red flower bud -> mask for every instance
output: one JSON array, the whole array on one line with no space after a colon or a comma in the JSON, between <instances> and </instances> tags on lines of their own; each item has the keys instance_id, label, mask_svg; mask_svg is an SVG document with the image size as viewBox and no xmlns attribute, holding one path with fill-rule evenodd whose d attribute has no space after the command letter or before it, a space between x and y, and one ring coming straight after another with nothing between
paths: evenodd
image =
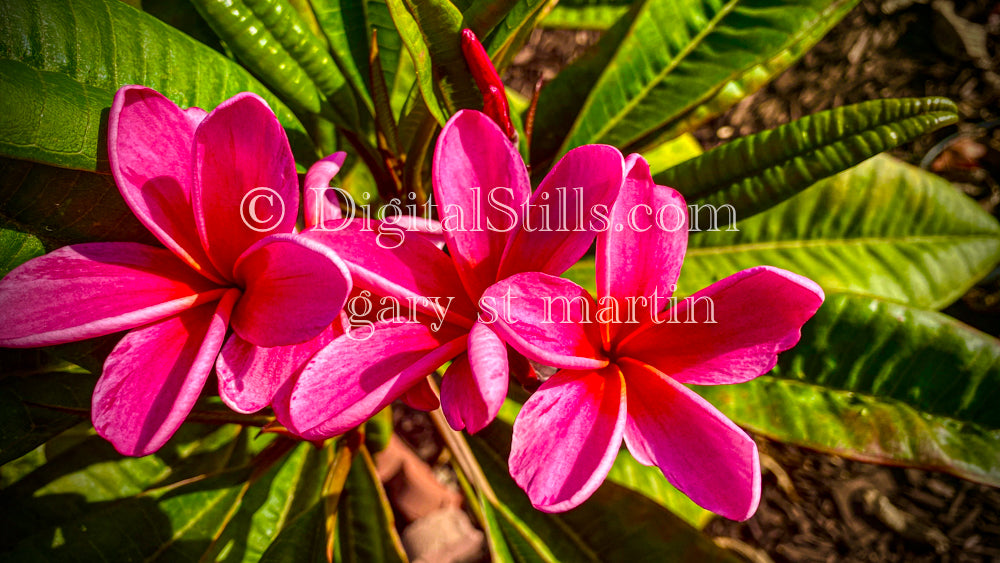
<instances>
[{"instance_id":1,"label":"red flower bud","mask_svg":"<svg viewBox=\"0 0 1000 563\"><path fill-rule=\"evenodd\" d=\"M484 99L484 112L497 123L510 140L517 143L517 134L510 117L510 110L501 79L487 53L475 34L471 29L463 29L461 46L466 61Z\"/></svg>"}]
</instances>

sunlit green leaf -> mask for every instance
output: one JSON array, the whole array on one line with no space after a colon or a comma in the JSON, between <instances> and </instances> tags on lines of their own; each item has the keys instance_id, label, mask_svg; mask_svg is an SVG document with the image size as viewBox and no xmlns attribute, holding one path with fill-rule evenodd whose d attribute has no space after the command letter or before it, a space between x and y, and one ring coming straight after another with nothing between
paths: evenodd
<instances>
[{"instance_id":1,"label":"sunlit green leaf","mask_svg":"<svg viewBox=\"0 0 1000 563\"><path fill-rule=\"evenodd\" d=\"M23 88L25 93L45 87L38 99L26 100L21 96L6 95L0 97L5 121L0 134L0 150L4 155L91 170L105 167L103 136L112 95L121 85L140 84L156 89L181 106L210 109L239 92L252 90L265 98L288 131L291 142L300 159L314 159L304 130L291 111L235 62L155 18L116 0L4 0L0 14L0 60L11 61L3 66L5 88ZM10 155L7 148L12 142L22 147ZM28 74L17 62L37 72ZM38 114L38 104L44 104L44 113ZM8 84L8 78L16 78L17 82ZM10 106L20 98L22 105Z\"/></svg>"},{"instance_id":2,"label":"sunlit green leaf","mask_svg":"<svg viewBox=\"0 0 1000 563\"><path fill-rule=\"evenodd\" d=\"M592 51L565 69L543 90L538 107L537 139L532 150L532 162L540 162L585 143L606 143L629 151L649 146L657 133L671 128L721 92L737 90L740 95L726 98L730 104L760 87L810 47L854 5L857 0L809 0L797 3L793 10L762 0L703 0L692 2L673 0L640 0L606 33ZM567 134L565 123L573 123Z\"/></svg>"},{"instance_id":3,"label":"sunlit green leaf","mask_svg":"<svg viewBox=\"0 0 1000 563\"><path fill-rule=\"evenodd\" d=\"M703 232L692 233L679 284L679 292L685 296L741 269L764 264L780 267L808 277L829 291L839 290L874 296L927 308L940 308L954 301L1000 261L1000 224L973 201L940 177L882 155L836 176L825 180L766 212L736 223L737 231L708 231L711 225L703 223L696 227Z\"/></svg>"},{"instance_id":4,"label":"sunlit green leaf","mask_svg":"<svg viewBox=\"0 0 1000 563\"><path fill-rule=\"evenodd\" d=\"M799 345L779 357L779 367L770 374L740 385L701 387L695 389L735 421L772 438L859 459L943 471L1000 487L1000 415L995 406L1000 387L1000 341L941 314L869 297L846 294L831 294L814 318L805 325Z\"/></svg>"}]
</instances>

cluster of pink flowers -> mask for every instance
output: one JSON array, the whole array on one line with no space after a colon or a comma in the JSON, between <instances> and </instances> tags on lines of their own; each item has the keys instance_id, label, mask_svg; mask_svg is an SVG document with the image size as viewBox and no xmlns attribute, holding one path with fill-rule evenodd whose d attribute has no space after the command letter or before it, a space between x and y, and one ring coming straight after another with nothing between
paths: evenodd
<instances>
[{"instance_id":1,"label":"cluster of pink flowers","mask_svg":"<svg viewBox=\"0 0 1000 563\"><path fill-rule=\"evenodd\" d=\"M214 368L222 400L236 412L251 413L269 406L287 430L309 441L333 437L358 425L398 398L426 410L440 407L453 428L477 432L498 416L512 372L533 372L527 359L558 369L523 406L514 426L509 472L539 509L556 512L578 506L603 482L623 441L639 462L658 466L672 483L701 506L736 520L752 516L760 497L760 466L754 440L684 384L712 385L745 382L771 369L824 299L820 287L801 276L766 266L740 272L697 293L713 302L718 323L670 323L658 321L706 301L658 302L635 298L673 293L687 244L687 229L670 232L636 223L635 207L685 206L680 193L654 183L644 158L604 145L585 145L567 153L534 190L523 162L495 98L491 115L466 109L455 114L440 133L433 159L433 190L439 207L467 210L442 229L447 253L429 237L414 233L392 249L376 242L376 233L344 218L332 201L314 199L340 169L343 152L320 161L305 175L305 230L295 229L300 193L293 159L283 128L260 97L242 93L208 113L196 108L182 110L154 90L130 85L118 91L111 109L108 138L111 168L125 201L166 248L133 243L96 243L68 246L21 265L0 282L0 347L48 346L129 330L109 356L93 395L92 424L124 455L147 455L162 446L188 415ZM372 319L364 339L352 334L342 308L360 294L411 306L401 317ZM268 233L253 228L239 215L248 193L265 186L287 212ZM597 238L597 303L585 289L558 277L586 253ZM641 322L624 322L613 313L591 323L582 310L609 301L645 306ZM609 228L598 233L573 221L598 204L611 209ZM582 187L583 196L564 206L542 205L567 187ZM520 210L512 229L496 230L481 226L511 221L497 209ZM426 378L447 363L438 400ZM481 187L503 187L501 207L485 200L497 194ZM492 301L510 304L505 316L484 305ZM526 229L526 223L568 226L564 229Z\"/></svg>"}]
</instances>

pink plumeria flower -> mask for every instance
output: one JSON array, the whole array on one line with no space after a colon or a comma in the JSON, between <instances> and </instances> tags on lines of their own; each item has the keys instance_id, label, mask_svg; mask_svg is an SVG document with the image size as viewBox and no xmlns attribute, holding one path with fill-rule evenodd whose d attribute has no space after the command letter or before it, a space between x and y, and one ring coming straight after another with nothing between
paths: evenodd
<instances>
[{"instance_id":1,"label":"pink plumeria flower","mask_svg":"<svg viewBox=\"0 0 1000 563\"><path fill-rule=\"evenodd\" d=\"M506 341L529 358L560 369L526 401L514 424L509 471L540 511L555 512L569 510L587 499L603 482L624 440L633 456L643 464L659 466L668 480L702 507L732 519L743 520L754 514L760 498L760 471L755 441L684 384L709 385L740 383L773 369L778 354L798 342L801 325L815 313L825 297L817 284L796 274L770 267L759 267L739 272L683 300L669 300L680 271L687 240L687 216L682 196L670 188L654 185L646 162L636 154L627 158L628 177L613 208L609 228L597 236L597 303L585 289L567 280L536 272L517 274L489 288L486 296L512 295L510 317L499 317L494 326Z\"/></svg>"},{"instance_id":2,"label":"pink plumeria flower","mask_svg":"<svg viewBox=\"0 0 1000 563\"><path fill-rule=\"evenodd\" d=\"M356 426L402 395L427 407L433 405L422 379L449 360L453 360L443 377L440 406L452 427L477 432L495 418L507 393L510 367L506 345L479 316L491 316L498 302L484 309L479 299L491 284L524 270L561 274L584 254L594 239L593 212L608 211L625 178L624 159L615 147L589 144L566 153L532 194L526 166L509 138L485 113L464 109L449 119L438 140L433 165L434 192L450 257L422 237L408 237L398 249L379 248L370 234L357 227L333 231L311 230L303 234L342 250L356 285L420 309L422 322L401 323L390 320L374 324L367 335L350 334L335 340L313 357L291 388L275 399L276 415L290 430L310 439L336 435Z\"/></svg>"},{"instance_id":3,"label":"pink plumeria flower","mask_svg":"<svg viewBox=\"0 0 1000 563\"><path fill-rule=\"evenodd\" d=\"M19 266L0 282L0 347L37 347L75 341L132 329L111 352L93 394L92 419L95 429L125 455L144 455L154 452L170 438L193 407L224 344L232 350L229 369L219 369L220 394L227 403L241 403L244 392L265 403L281 381L242 380L252 360L238 355L257 346L285 346L311 341L330 329L353 285L346 267L330 248L294 233L299 195L294 160L283 128L261 97L247 93L236 95L208 113L198 108L182 110L158 92L141 86L125 86L117 92L110 112L108 136L111 169L121 193L135 215L167 248L134 243L93 243L68 246ZM228 326L235 332L226 339Z\"/></svg>"}]
</instances>

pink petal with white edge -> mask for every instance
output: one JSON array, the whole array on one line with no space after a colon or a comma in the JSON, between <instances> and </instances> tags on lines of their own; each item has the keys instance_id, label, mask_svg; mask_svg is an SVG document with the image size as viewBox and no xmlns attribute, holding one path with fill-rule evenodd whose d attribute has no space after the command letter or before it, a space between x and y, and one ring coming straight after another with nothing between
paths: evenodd
<instances>
[{"instance_id":1,"label":"pink petal with white edge","mask_svg":"<svg viewBox=\"0 0 1000 563\"><path fill-rule=\"evenodd\" d=\"M330 182L340 170L346 157L346 152L335 152L312 165L305 176L304 185L304 201L305 225L307 229L323 223L328 220L340 219L342 215L339 205L337 204L336 191L330 187Z\"/></svg>"},{"instance_id":2,"label":"pink petal with white edge","mask_svg":"<svg viewBox=\"0 0 1000 563\"><path fill-rule=\"evenodd\" d=\"M384 296L395 298L403 306L413 305L416 309L436 317L443 315L451 322L470 329L476 318L476 308L469 299L450 257L430 242L418 236L411 236L395 227L385 227L381 222L371 221L368 226L364 220L329 222L322 227L303 232L302 236L320 242L337 252L347 265L356 287Z\"/></svg>"},{"instance_id":3,"label":"pink petal with white edge","mask_svg":"<svg viewBox=\"0 0 1000 563\"><path fill-rule=\"evenodd\" d=\"M549 366L567 369L599 369L609 364L603 350L598 325L594 320L596 304L588 292L571 281L536 272L528 272L514 275L491 286L480 299L481 313L480 322L489 325L509 344L528 358Z\"/></svg>"},{"instance_id":4,"label":"pink petal with white edge","mask_svg":"<svg viewBox=\"0 0 1000 563\"><path fill-rule=\"evenodd\" d=\"M235 334L230 335L223 347L216 363L219 394L225 404L235 411L242 413L253 413L269 405L275 393L318 351L342 333L336 323L316 337L301 344L266 348L253 345Z\"/></svg>"},{"instance_id":5,"label":"pink petal with white edge","mask_svg":"<svg viewBox=\"0 0 1000 563\"><path fill-rule=\"evenodd\" d=\"M448 121L439 137L434 154L432 177L435 197L446 240L468 294L475 298L496 280L501 258L511 231L517 227L531 190L526 166L516 148L491 118L476 110L460 110Z\"/></svg>"},{"instance_id":6,"label":"pink petal with white edge","mask_svg":"<svg viewBox=\"0 0 1000 563\"><path fill-rule=\"evenodd\" d=\"M537 271L559 276L580 258L591 245L602 222L600 215L606 216L619 192L625 177L624 159L616 148L605 145L585 145L569 151L552 169L532 195L528 212L521 227L513 235L504 251L498 280L520 272Z\"/></svg>"},{"instance_id":7,"label":"pink petal with white edge","mask_svg":"<svg viewBox=\"0 0 1000 563\"><path fill-rule=\"evenodd\" d=\"M68 246L31 260L10 272L0 283L0 309L3 321L0 325L0 347L35 347L82 340L133 328L168 317L195 306L221 298L225 290L196 273L170 251L138 243L90 243Z\"/></svg>"},{"instance_id":8,"label":"pink petal with white edge","mask_svg":"<svg viewBox=\"0 0 1000 563\"><path fill-rule=\"evenodd\" d=\"M445 374L441 387L441 399L443 411L450 425L456 430L464 429L474 434L488 425L497 415L507 394L509 378L506 344L489 327L479 322L470 331L468 353L457 357Z\"/></svg>"},{"instance_id":9,"label":"pink petal with white edge","mask_svg":"<svg viewBox=\"0 0 1000 563\"><path fill-rule=\"evenodd\" d=\"M603 482L620 448L626 420L626 396L621 374L616 366L612 365L600 371L560 371L544 383L525 403L515 421L509 463L511 476L526 493L535 507L546 512L562 512L576 507L588 498Z\"/></svg>"},{"instance_id":10,"label":"pink petal with white edge","mask_svg":"<svg viewBox=\"0 0 1000 563\"><path fill-rule=\"evenodd\" d=\"M765 266L741 271L718 282L681 301L673 308L660 315L661 324L648 324L625 338L617 348L620 355L641 360L682 383L702 385L729 384L747 381L771 370L777 362L777 354L794 346L799 340L801 326L814 315L825 297L822 289L809 279L777 268Z\"/></svg>"},{"instance_id":11,"label":"pink petal with white edge","mask_svg":"<svg viewBox=\"0 0 1000 563\"><path fill-rule=\"evenodd\" d=\"M436 409L441 405L438 397L426 377L416 383L407 390L401 398L403 402L412 408L428 412Z\"/></svg>"},{"instance_id":12,"label":"pink petal with white edge","mask_svg":"<svg viewBox=\"0 0 1000 563\"><path fill-rule=\"evenodd\" d=\"M323 439L340 434L362 423L404 393L413 385L450 359L464 351L467 339L465 333L446 330L434 332L423 324L387 321L359 328L332 341L309 361L292 389L280 389L273 403L278 420L293 432L307 439Z\"/></svg>"},{"instance_id":13,"label":"pink petal with white edge","mask_svg":"<svg viewBox=\"0 0 1000 563\"><path fill-rule=\"evenodd\" d=\"M223 276L232 279L234 262L252 245L270 233L293 233L298 212L299 190L294 161L284 130L271 110L259 96L249 93L241 93L222 103L205 117L195 132L194 177L192 196L196 224L203 246L212 262Z\"/></svg>"},{"instance_id":14,"label":"pink petal with white edge","mask_svg":"<svg viewBox=\"0 0 1000 563\"><path fill-rule=\"evenodd\" d=\"M223 281L202 247L198 234L191 202L193 172L192 168L195 130L204 112L197 108L185 112L160 93L142 86L123 86L116 94L109 114L108 137L109 160L111 171L123 197L135 215L162 243L190 266L217 282Z\"/></svg>"},{"instance_id":15,"label":"pink petal with white edge","mask_svg":"<svg viewBox=\"0 0 1000 563\"><path fill-rule=\"evenodd\" d=\"M278 234L262 240L248 249L235 265L234 272L245 292L234 310L232 324L235 331L244 339L259 346L272 347L302 343L315 337L332 324L339 314L352 288L351 276L338 255L325 245L298 235Z\"/></svg>"},{"instance_id":16,"label":"pink petal with white edge","mask_svg":"<svg viewBox=\"0 0 1000 563\"><path fill-rule=\"evenodd\" d=\"M187 416L198 398L223 343L230 311L239 295L238 290L229 290L218 304L204 305L130 332L118 343L105 363L103 372L94 390L92 405L92 422L98 433L112 443L122 455L141 456L155 452L171 437Z\"/></svg>"},{"instance_id":17,"label":"pink petal with white edge","mask_svg":"<svg viewBox=\"0 0 1000 563\"><path fill-rule=\"evenodd\" d=\"M632 154L626 160L628 175L611 211L610 228L597 236L597 286L599 299L609 298L614 300L600 302L616 304L623 319L652 319L651 315L668 305L680 272L688 240L688 224L686 204L683 197L673 189L655 185L650 175L649 166L639 154ZM614 330L622 327L616 323L608 325Z\"/></svg>"},{"instance_id":18,"label":"pink petal with white edge","mask_svg":"<svg viewBox=\"0 0 1000 563\"><path fill-rule=\"evenodd\" d=\"M619 364L624 373L628 410L625 439L630 452L641 463L658 466L672 484L702 507L733 520L746 520L756 512L761 492L761 478L756 444L748 435L701 397L671 378L640 362L624 359Z\"/></svg>"}]
</instances>

